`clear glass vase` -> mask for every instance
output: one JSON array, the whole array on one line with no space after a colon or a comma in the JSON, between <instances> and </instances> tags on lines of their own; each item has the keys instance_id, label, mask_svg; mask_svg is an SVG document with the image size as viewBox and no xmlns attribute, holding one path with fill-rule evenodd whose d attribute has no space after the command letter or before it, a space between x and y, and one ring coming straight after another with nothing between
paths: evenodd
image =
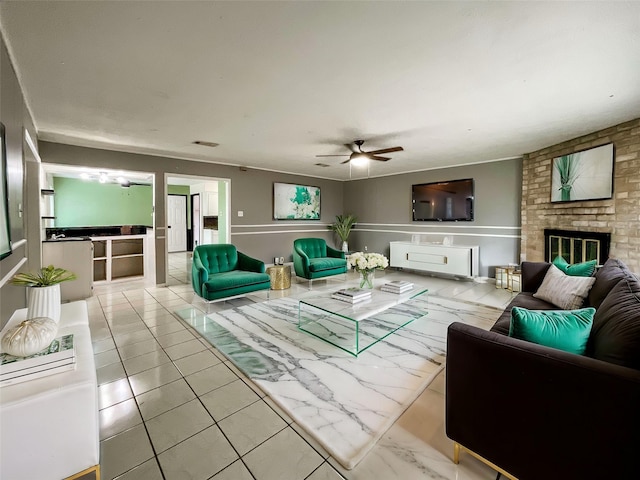
<instances>
[{"instance_id":1,"label":"clear glass vase","mask_svg":"<svg viewBox=\"0 0 640 480\"><path fill-rule=\"evenodd\" d=\"M375 270L362 270L358 273L360 273L360 288L369 289L373 289L373 286L375 274Z\"/></svg>"}]
</instances>

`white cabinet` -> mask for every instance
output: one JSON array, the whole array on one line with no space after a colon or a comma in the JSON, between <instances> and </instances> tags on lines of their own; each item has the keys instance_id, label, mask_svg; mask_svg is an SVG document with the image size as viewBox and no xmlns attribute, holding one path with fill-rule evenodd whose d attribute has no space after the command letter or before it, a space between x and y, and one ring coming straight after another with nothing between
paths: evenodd
<instances>
[{"instance_id":1,"label":"white cabinet","mask_svg":"<svg viewBox=\"0 0 640 480\"><path fill-rule=\"evenodd\" d=\"M468 277L478 276L478 268L479 246L448 246L437 244L419 244L399 241L390 243L390 266L437 273Z\"/></svg>"},{"instance_id":2,"label":"white cabinet","mask_svg":"<svg viewBox=\"0 0 640 480\"><path fill-rule=\"evenodd\" d=\"M75 370L58 373L16 384L2 387L0 398L0 427L3 442L0 451L0 478L18 480L49 479L63 479L88 469L98 470L100 453L99 436L99 411L96 373L86 301L61 304L61 316L57 337L73 333L75 352ZM27 308L17 310L7 323L0 335L27 318Z\"/></svg>"},{"instance_id":3,"label":"white cabinet","mask_svg":"<svg viewBox=\"0 0 640 480\"><path fill-rule=\"evenodd\" d=\"M41 189L41 200L40 205L41 219L44 221L41 228L53 227L55 218L54 211L54 189Z\"/></svg>"},{"instance_id":4,"label":"white cabinet","mask_svg":"<svg viewBox=\"0 0 640 480\"><path fill-rule=\"evenodd\" d=\"M146 235L123 235L121 236L106 236L92 237L94 248L94 281L105 281L110 282L115 280L133 277L140 277L145 275L145 251Z\"/></svg>"},{"instance_id":5,"label":"white cabinet","mask_svg":"<svg viewBox=\"0 0 640 480\"><path fill-rule=\"evenodd\" d=\"M219 237L218 232L217 230L205 229L203 233L203 244L215 244L219 242Z\"/></svg>"},{"instance_id":6,"label":"white cabinet","mask_svg":"<svg viewBox=\"0 0 640 480\"><path fill-rule=\"evenodd\" d=\"M218 216L218 192L205 191L204 194L205 196L204 209L203 216Z\"/></svg>"},{"instance_id":7,"label":"white cabinet","mask_svg":"<svg viewBox=\"0 0 640 480\"><path fill-rule=\"evenodd\" d=\"M93 292L94 271L93 266L93 244L88 238L84 241L78 241L61 239L56 241L46 241L42 243L42 265L45 266L52 264L70 271L76 275L76 280L60 283L61 297L62 302L69 301L82 300L92 296Z\"/></svg>"}]
</instances>

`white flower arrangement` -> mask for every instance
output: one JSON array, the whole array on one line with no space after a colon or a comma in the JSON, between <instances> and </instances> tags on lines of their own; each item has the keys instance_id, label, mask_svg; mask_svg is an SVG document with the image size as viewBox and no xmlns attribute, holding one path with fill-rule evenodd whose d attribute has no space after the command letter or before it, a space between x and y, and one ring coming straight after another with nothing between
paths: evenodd
<instances>
[{"instance_id":1,"label":"white flower arrangement","mask_svg":"<svg viewBox=\"0 0 640 480\"><path fill-rule=\"evenodd\" d=\"M367 271L372 271L376 269L382 270L389 266L389 261L384 255L376 253L371 253L355 252L355 253L348 255L348 264L358 272Z\"/></svg>"}]
</instances>

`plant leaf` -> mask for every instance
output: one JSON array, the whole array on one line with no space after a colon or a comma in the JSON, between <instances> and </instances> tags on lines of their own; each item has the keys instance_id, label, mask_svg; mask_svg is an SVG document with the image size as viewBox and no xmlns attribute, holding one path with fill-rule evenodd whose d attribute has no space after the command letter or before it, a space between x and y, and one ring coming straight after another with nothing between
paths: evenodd
<instances>
[{"instance_id":1,"label":"plant leaf","mask_svg":"<svg viewBox=\"0 0 640 480\"><path fill-rule=\"evenodd\" d=\"M41 268L40 270L34 273L18 273L11 279L10 283L16 285L40 287L54 285L66 281L74 280L77 278L75 274L62 268L56 267L51 265Z\"/></svg>"}]
</instances>

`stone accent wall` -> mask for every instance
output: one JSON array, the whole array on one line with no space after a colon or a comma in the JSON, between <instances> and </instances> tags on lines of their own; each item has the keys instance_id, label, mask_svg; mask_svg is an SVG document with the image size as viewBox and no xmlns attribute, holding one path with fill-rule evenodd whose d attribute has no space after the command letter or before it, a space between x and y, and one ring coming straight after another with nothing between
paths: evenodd
<instances>
[{"instance_id":1,"label":"stone accent wall","mask_svg":"<svg viewBox=\"0 0 640 480\"><path fill-rule=\"evenodd\" d=\"M544 228L601 232L609 232L612 236L610 256L624 261L633 272L640 272L640 118L525 155L523 159L523 176L521 213L522 231L521 251L525 261L544 261ZM614 143L614 182L612 199L551 204L551 180L552 158L607 144Z\"/></svg>"}]
</instances>

